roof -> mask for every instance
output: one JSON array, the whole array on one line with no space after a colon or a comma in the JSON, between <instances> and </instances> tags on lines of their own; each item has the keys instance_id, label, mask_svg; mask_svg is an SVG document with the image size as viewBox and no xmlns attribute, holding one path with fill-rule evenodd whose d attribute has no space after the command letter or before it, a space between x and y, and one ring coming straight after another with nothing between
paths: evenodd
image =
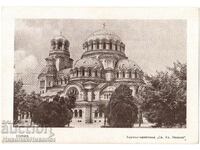
<instances>
[{"instance_id":1,"label":"roof","mask_svg":"<svg viewBox=\"0 0 200 150\"><path fill-rule=\"evenodd\" d=\"M83 67L86 68L101 69L103 68L103 66L101 62L94 58L81 58L83 59L79 59L78 62L77 60L74 66L74 68L79 68Z\"/></svg>"},{"instance_id":2,"label":"roof","mask_svg":"<svg viewBox=\"0 0 200 150\"><path fill-rule=\"evenodd\" d=\"M120 37L116 34L115 33L104 28L100 30L98 30L96 31L91 34L87 37L85 41L89 41L88 42L91 40L102 39L112 40L111 39L115 41L121 41Z\"/></svg>"},{"instance_id":3,"label":"roof","mask_svg":"<svg viewBox=\"0 0 200 150\"><path fill-rule=\"evenodd\" d=\"M61 77L61 76L65 77L69 77L70 72L71 68L67 68L67 69L60 70L58 73L58 76Z\"/></svg>"}]
</instances>

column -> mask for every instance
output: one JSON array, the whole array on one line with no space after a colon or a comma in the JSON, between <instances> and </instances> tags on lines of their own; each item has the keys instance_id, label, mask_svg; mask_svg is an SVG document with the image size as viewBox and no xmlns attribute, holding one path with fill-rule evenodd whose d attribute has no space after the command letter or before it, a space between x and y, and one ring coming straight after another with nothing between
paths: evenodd
<instances>
[{"instance_id":1,"label":"column","mask_svg":"<svg viewBox=\"0 0 200 150\"><path fill-rule=\"evenodd\" d=\"M125 71L125 78L129 78L129 71Z\"/></svg>"},{"instance_id":2,"label":"column","mask_svg":"<svg viewBox=\"0 0 200 150\"><path fill-rule=\"evenodd\" d=\"M62 48L60 49L65 50L65 46L64 48L65 44L65 42L63 40L62 44Z\"/></svg>"},{"instance_id":3,"label":"column","mask_svg":"<svg viewBox=\"0 0 200 150\"><path fill-rule=\"evenodd\" d=\"M106 50L108 50L110 46L108 42L106 42Z\"/></svg>"},{"instance_id":4,"label":"column","mask_svg":"<svg viewBox=\"0 0 200 150\"><path fill-rule=\"evenodd\" d=\"M123 71L119 71L119 78L121 79L123 77L122 72Z\"/></svg>"},{"instance_id":5,"label":"column","mask_svg":"<svg viewBox=\"0 0 200 150\"><path fill-rule=\"evenodd\" d=\"M103 49L103 43L101 41L99 44L99 49Z\"/></svg>"},{"instance_id":6,"label":"column","mask_svg":"<svg viewBox=\"0 0 200 150\"><path fill-rule=\"evenodd\" d=\"M82 75L81 69L78 69L78 77L81 77Z\"/></svg>"},{"instance_id":7,"label":"column","mask_svg":"<svg viewBox=\"0 0 200 150\"><path fill-rule=\"evenodd\" d=\"M88 101L92 101L92 90L88 90L87 97Z\"/></svg>"},{"instance_id":8,"label":"column","mask_svg":"<svg viewBox=\"0 0 200 150\"><path fill-rule=\"evenodd\" d=\"M135 78L135 73L136 72L132 71L132 78Z\"/></svg>"},{"instance_id":9,"label":"column","mask_svg":"<svg viewBox=\"0 0 200 150\"><path fill-rule=\"evenodd\" d=\"M93 42L93 50L96 50L97 48L97 43L95 42Z\"/></svg>"}]
</instances>

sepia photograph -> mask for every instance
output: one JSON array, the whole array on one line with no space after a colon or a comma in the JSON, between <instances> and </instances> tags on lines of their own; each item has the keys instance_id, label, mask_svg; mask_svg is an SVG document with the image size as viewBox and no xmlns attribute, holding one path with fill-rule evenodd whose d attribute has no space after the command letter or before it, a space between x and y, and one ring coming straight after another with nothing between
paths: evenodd
<instances>
[{"instance_id":1,"label":"sepia photograph","mask_svg":"<svg viewBox=\"0 0 200 150\"><path fill-rule=\"evenodd\" d=\"M34 126L47 127L86 128L186 128L187 88L186 33L186 21L182 20L91 20L69 19L15 19L15 50L14 57L15 61L14 91L13 118L15 126Z\"/></svg>"},{"instance_id":2,"label":"sepia photograph","mask_svg":"<svg viewBox=\"0 0 200 150\"><path fill-rule=\"evenodd\" d=\"M64 143L77 144L81 143L96 144L109 144L113 143L120 144L145 144L149 143L156 144L199 143L199 125L198 112L199 108L198 95L198 88L199 18L199 9L193 8L158 8L104 7L5 7L2 11L2 64L1 115L1 143Z\"/></svg>"}]
</instances>

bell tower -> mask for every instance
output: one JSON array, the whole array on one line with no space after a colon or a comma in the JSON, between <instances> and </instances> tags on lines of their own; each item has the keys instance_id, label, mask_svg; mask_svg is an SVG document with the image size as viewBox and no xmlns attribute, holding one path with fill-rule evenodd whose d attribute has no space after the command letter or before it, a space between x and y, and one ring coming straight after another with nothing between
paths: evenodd
<instances>
[{"instance_id":1,"label":"bell tower","mask_svg":"<svg viewBox=\"0 0 200 150\"><path fill-rule=\"evenodd\" d=\"M51 49L49 53L49 56L53 57L55 59L55 63L57 71L63 70L64 69L71 68L73 64L73 59L70 58L69 46L70 44L68 40L62 35L62 33L59 34L61 35L54 37L51 41Z\"/></svg>"}]
</instances>

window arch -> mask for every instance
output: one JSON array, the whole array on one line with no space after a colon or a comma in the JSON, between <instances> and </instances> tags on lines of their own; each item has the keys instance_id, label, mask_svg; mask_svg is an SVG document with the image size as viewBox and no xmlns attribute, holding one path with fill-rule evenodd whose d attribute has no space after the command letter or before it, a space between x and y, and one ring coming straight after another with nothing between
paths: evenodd
<instances>
[{"instance_id":1,"label":"window arch","mask_svg":"<svg viewBox=\"0 0 200 150\"><path fill-rule=\"evenodd\" d=\"M95 118L99 117L98 116L98 113L96 109L95 114Z\"/></svg>"},{"instance_id":2,"label":"window arch","mask_svg":"<svg viewBox=\"0 0 200 150\"><path fill-rule=\"evenodd\" d=\"M102 69L100 73L102 74L100 74L102 79L103 77L103 72Z\"/></svg>"},{"instance_id":3,"label":"window arch","mask_svg":"<svg viewBox=\"0 0 200 150\"><path fill-rule=\"evenodd\" d=\"M82 68L82 76L85 76L85 70L86 69Z\"/></svg>"},{"instance_id":4,"label":"window arch","mask_svg":"<svg viewBox=\"0 0 200 150\"><path fill-rule=\"evenodd\" d=\"M82 110L79 110L79 117L82 118Z\"/></svg>"},{"instance_id":5,"label":"window arch","mask_svg":"<svg viewBox=\"0 0 200 150\"><path fill-rule=\"evenodd\" d=\"M106 42L104 40L103 45L103 49L106 49Z\"/></svg>"},{"instance_id":6,"label":"window arch","mask_svg":"<svg viewBox=\"0 0 200 150\"><path fill-rule=\"evenodd\" d=\"M102 112L99 112L99 117L101 118L103 116Z\"/></svg>"},{"instance_id":7,"label":"window arch","mask_svg":"<svg viewBox=\"0 0 200 150\"><path fill-rule=\"evenodd\" d=\"M112 44L111 40L109 44L110 50L112 50Z\"/></svg>"},{"instance_id":8,"label":"window arch","mask_svg":"<svg viewBox=\"0 0 200 150\"><path fill-rule=\"evenodd\" d=\"M122 72L123 78L125 78L125 71Z\"/></svg>"},{"instance_id":9,"label":"window arch","mask_svg":"<svg viewBox=\"0 0 200 150\"><path fill-rule=\"evenodd\" d=\"M117 74L117 78L119 78L119 72L115 73Z\"/></svg>"},{"instance_id":10,"label":"window arch","mask_svg":"<svg viewBox=\"0 0 200 150\"><path fill-rule=\"evenodd\" d=\"M91 42L91 50L93 50L93 42Z\"/></svg>"},{"instance_id":11,"label":"window arch","mask_svg":"<svg viewBox=\"0 0 200 150\"><path fill-rule=\"evenodd\" d=\"M29 117L29 112L26 112L26 119L30 118Z\"/></svg>"},{"instance_id":12,"label":"window arch","mask_svg":"<svg viewBox=\"0 0 200 150\"><path fill-rule=\"evenodd\" d=\"M92 76L92 72L90 68L89 67L88 74L90 78Z\"/></svg>"},{"instance_id":13,"label":"window arch","mask_svg":"<svg viewBox=\"0 0 200 150\"><path fill-rule=\"evenodd\" d=\"M76 110L74 110L74 116L75 118L78 117L78 111Z\"/></svg>"},{"instance_id":14,"label":"window arch","mask_svg":"<svg viewBox=\"0 0 200 150\"><path fill-rule=\"evenodd\" d=\"M21 117L23 120L24 118L24 112L22 112Z\"/></svg>"},{"instance_id":15,"label":"window arch","mask_svg":"<svg viewBox=\"0 0 200 150\"><path fill-rule=\"evenodd\" d=\"M137 71L135 71L135 78L139 77L138 76Z\"/></svg>"},{"instance_id":16,"label":"window arch","mask_svg":"<svg viewBox=\"0 0 200 150\"><path fill-rule=\"evenodd\" d=\"M51 42L51 46L53 50L55 49L56 45L56 44L55 40L52 40Z\"/></svg>"},{"instance_id":17,"label":"window arch","mask_svg":"<svg viewBox=\"0 0 200 150\"><path fill-rule=\"evenodd\" d=\"M57 44L58 44L58 49L61 49L63 44L62 41L63 40L59 40Z\"/></svg>"},{"instance_id":18,"label":"window arch","mask_svg":"<svg viewBox=\"0 0 200 150\"><path fill-rule=\"evenodd\" d=\"M79 94L79 92L77 88L75 87L70 87L67 91L66 95L67 94L68 95L72 95L77 98L78 98Z\"/></svg>"},{"instance_id":19,"label":"window arch","mask_svg":"<svg viewBox=\"0 0 200 150\"><path fill-rule=\"evenodd\" d=\"M98 77L98 73L96 69L95 72L95 77Z\"/></svg>"},{"instance_id":20,"label":"window arch","mask_svg":"<svg viewBox=\"0 0 200 150\"><path fill-rule=\"evenodd\" d=\"M132 78L132 73L133 72L129 71L129 78Z\"/></svg>"},{"instance_id":21,"label":"window arch","mask_svg":"<svg viewBox=\"0 0 200 150\"><path fill-rule=\"evenodd\" d=\"M78 70L76 70L76 75L78 78Z\"/></svg>"},{"instance_id":22,"label":"window arch","mask_svg":"<svg viewBox=\"0 0 200 150\"><path fill-rule=\"evenodd\" d=\"M99 49L99 41L97 39L96 46L97 44L97 49Z\"/></svg>"}]
</instances>

